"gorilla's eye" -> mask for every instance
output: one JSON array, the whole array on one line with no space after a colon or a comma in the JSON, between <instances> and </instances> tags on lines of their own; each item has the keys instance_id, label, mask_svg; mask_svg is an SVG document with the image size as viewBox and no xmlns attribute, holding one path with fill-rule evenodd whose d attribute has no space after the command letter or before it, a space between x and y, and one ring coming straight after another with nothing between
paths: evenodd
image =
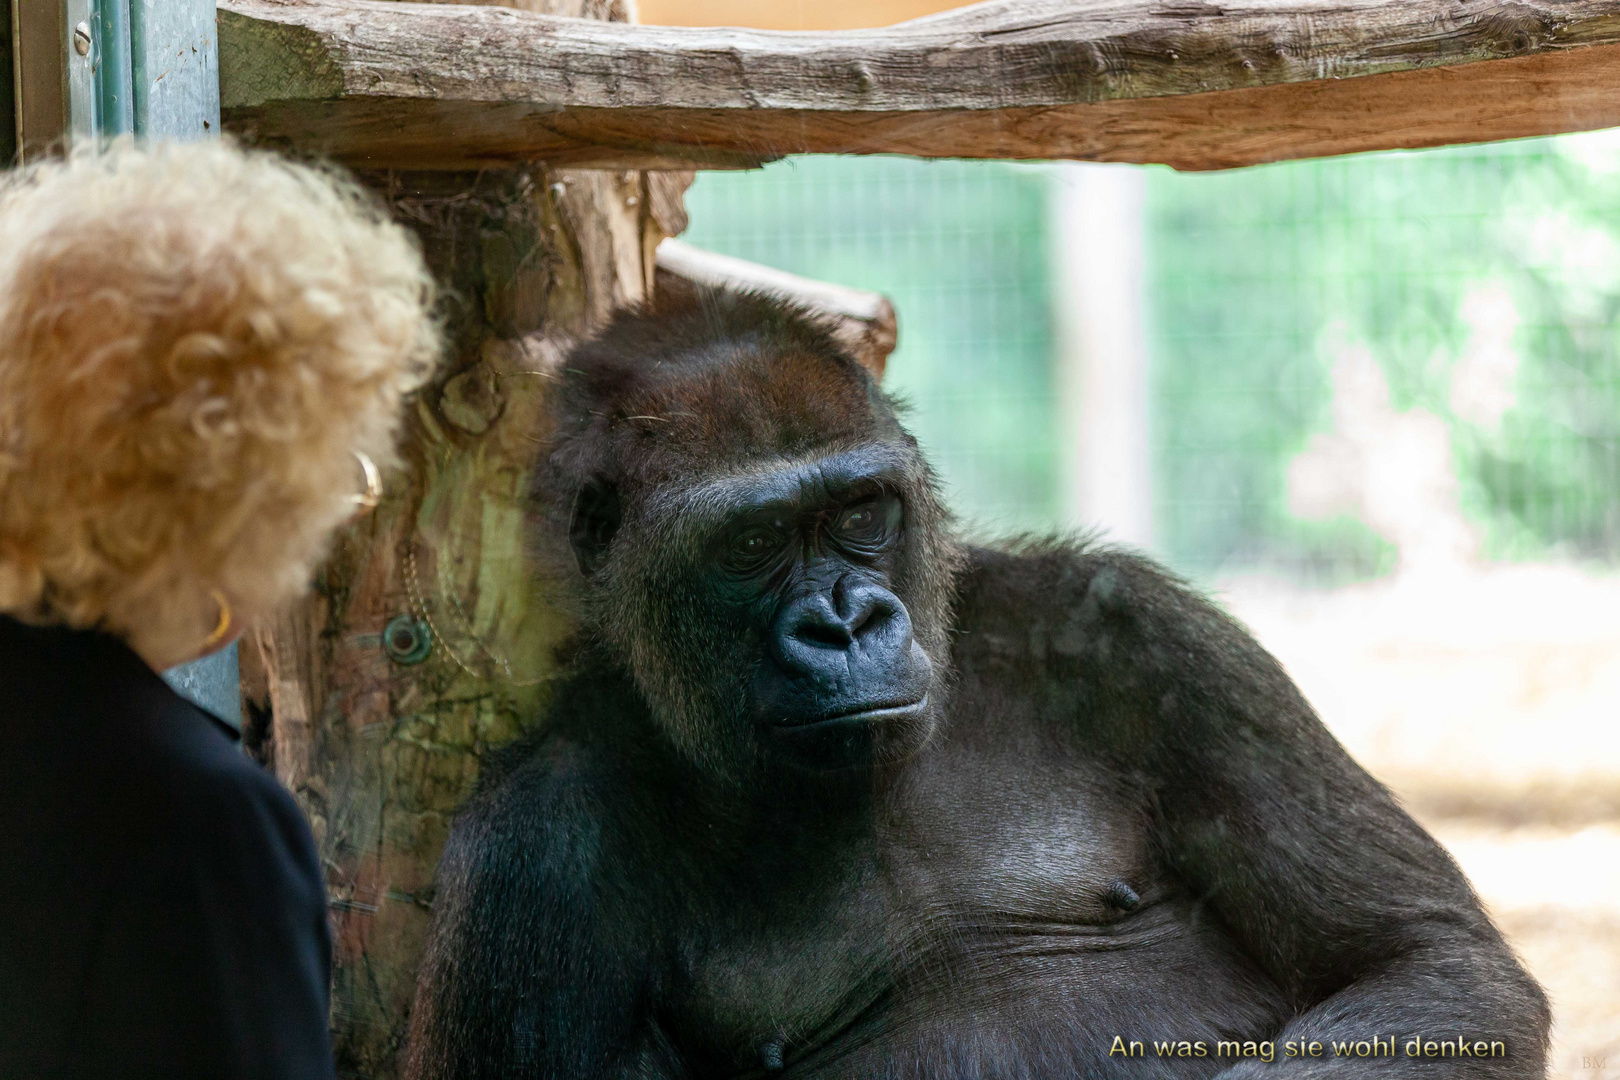
<instances>
[{"instance_id":1,"label":"gorilla's eye","mask_svg":"<svg viewBox=\"0 0 1620 1080\"><path fill-rule=\"evenodd\" d=\"M747 567L757 563L775 551L782 544L781 536L778 530L769 526L758 525L740 532L732 538L729 548L730 561L735 565Z\"/></svg>"},{"instance_id":2,"label":"gorilla's eye","mask_svg":"<svg viewBox=\"0 0 1620 1080\"><path fill-rule=\"evenodd\" d=\"M854 510L847 511L839 525L840 530L849 533L857 533L871 530L876 521L876 513L874 508L870 506L864 506Z\"/></svg>"},{"instance_id":3,"label":"gorilla's eye","mask_svg":"<svg viewBox=\"0 0 1620 1080\"><path fill-rule=\"evenodd\" d=\"M890 496L879 496L844 507L839 512L833 523L833 534L842 542L865 548L882 547L890 541L899 522L901 508L898 500Z\"/></svg>"}]
</instances>

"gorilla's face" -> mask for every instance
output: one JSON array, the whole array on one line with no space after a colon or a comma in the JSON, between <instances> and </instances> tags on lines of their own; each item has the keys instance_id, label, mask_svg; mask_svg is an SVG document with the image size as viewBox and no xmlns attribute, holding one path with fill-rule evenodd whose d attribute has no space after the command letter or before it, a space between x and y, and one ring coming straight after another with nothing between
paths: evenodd
<instances>
[{"instance_id":1,"label":"gorilla's face","mask_svg":"<svg viewBox=\"0 0 1620 1080\"><path fill-rule=\"evenodd\" d=\"M798 763L815 768L847 767L910 752L925 740L932 726L929 694L934 682L933 664L915 636L910 613L894 587L895 566L906 524L901 477L884 470L881 458L852 452L733 481L733 510L712 536L709 565L710 585L761 645L747 690L747 711L767 747Z\"/></svg>"},{"instance_id":2,"label":"gorilla's face","mask_svg":"<svg viewBox=\"0 0 1620 1080\"><path fill-rule=\"evenodd\" d=\"M626 316L570 354L552 402L553 439L537 484L537 549L559 556L557 541L566 536L577 568L585 638L631 677L661 730L687 758L712 774L745 780L770 772L846 770L905 757L929 740L948 680L950 609L961 559L931 471L886 395L816 319L766 296L710 292L684 314Z\"/></svg>"},{"instance_id":3,"label":"gorilla's face","mask_svg":"<svg viewBox=\"0 0 1620 1080\"><path fill-rule=\"evenodd\" d=\"M875 442L866 447L733 470L625 507L587 487L574 514L574 550L602 588L638 598L606 638L615 639L659 716L693 755L719 765L745 756L813 770L847 769L905 757L925 744L935 724L943 665L940 605L922 600L920 628L908 601L909 565L920 548L908 492L917 490L914 450ZM593 538L612 534L614 556L595 574Z\"/></svg>"}]
</instances>

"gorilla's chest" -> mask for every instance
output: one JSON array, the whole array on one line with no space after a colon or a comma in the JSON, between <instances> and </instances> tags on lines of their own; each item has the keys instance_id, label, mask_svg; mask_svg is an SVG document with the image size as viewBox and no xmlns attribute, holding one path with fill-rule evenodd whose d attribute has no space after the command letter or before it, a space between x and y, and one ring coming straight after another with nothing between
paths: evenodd
<instances>
[{"instance_id":1,"label":"gorilla's chest","mask_svg":"<svg viewBox=\"0 0 1620 1080\"><path fill-rule=\"evenodd\" d=\"M768 1064L778 1038L788 1065L854 1040L919 1022L925 1013L974 1001L975 1022L984 1022L1013 984L1027 1002L1085 981L1097 960L1131 941L1116 882L1149 901L1165 893L1150 871L1145 825L1139 807L1100 771L1081 758L1047 745L1022 746L1013 732L988 740L951 738L919 758L853 834L857 839L838 844L788 843L765 866L745 869L733 890L713 897L689 936L685 962L688 991L680 1000L676 1028L703 1041L716 1072Z\"/></svg>"},{"instance_id":2,"label":"gorilla's chest","mask_svg":"<svg viewBox=\"0 0 1620 1080\"><path fill-rule=\"evenodd\" d=\"M896 811L883 827L885 860L895 892L897 915L917 915L919 903L928 911L949 911L957 925L1012 934L1029 921L1090 927L1114 923L1123 912L1107 898L1120 884L1143 896L1159 891L1149 853L1148 823L1139 793L1081 749L1033 725L1004 719L957 727L934 752L917 759L894 803Z\"/></svg>"}]
</instances>

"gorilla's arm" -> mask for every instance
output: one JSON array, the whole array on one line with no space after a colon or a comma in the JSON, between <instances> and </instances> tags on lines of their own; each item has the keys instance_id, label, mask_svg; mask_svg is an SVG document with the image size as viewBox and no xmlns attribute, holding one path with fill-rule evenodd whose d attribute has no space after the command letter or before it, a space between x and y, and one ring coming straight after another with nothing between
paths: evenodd
<instances>
[{"instance_id":1,"label":"gorilla's arm","mask_svg":"<svg viewBox=\"0 0 1620 1080\"><path fill-rule=\"evenodd\" d=\"M505 1080L518 1076L540 1080L674 1080L685 1073L647 1007L654 973L655 931L622 909L637 888L608 879L601 868L614 860L606 854L600 791L575 754L564 746L536 754L498 785L479 794L459 816L438 870L434 925L416 995L406 1076L411 1080Z\"/></svg>"},{"instance_id":2,"label":"gorilla's arm","mask_svg":"<svg viewBox=\"0 0 1620 1080\"><path fill-rule=\"evenodd\" d=\"M1276 1038L1280 1058L1285 1040L1322 1042L1325 1057L1287 1063L1306 1077L1365 1074L1366 1059L1333 1059L1333 1041L1396 1037L1395 1059L1377 1063L1392 1075L1541 1077L1550 1017L1541 991L1516 962L1453 861L1332 738L1277 662L1233 621L1138 558L1110 553L1081 555L1054 551L1031 560L1054 577L1044 591L1070 600L1047 631L1046 662L1074 678L1087 722L1125 766L1142 769L1158 801L1160 847L1170 868L1295 1001L1299 1012ZM1502 1040L1509 1058L1406 1059L1401 1044L1413 1034L1426 1039ZM1225 1074L1234 1078L1274 1067L1250 1061Z\"/></svg>"}]
</instances>

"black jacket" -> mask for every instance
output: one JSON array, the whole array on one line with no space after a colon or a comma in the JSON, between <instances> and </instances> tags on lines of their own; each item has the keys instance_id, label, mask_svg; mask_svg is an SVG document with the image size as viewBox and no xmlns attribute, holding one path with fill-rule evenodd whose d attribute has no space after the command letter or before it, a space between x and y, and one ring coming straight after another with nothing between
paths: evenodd
<instances>
[{"instance_id":1,"label":"black jacket","mask_svg":"<svg viewBox=\"0 0 1620 1080\"><path fill-rule=\"evenodd\" d=\"M167 1080L328 1080L333 1074L328 1028L329 943L323 882L309 828L289 793L238 749L230 729L178 696L122 642L98 633L29 627L0 615L0 1078L149 1078Z\"/></svg>"}]
</instances>

